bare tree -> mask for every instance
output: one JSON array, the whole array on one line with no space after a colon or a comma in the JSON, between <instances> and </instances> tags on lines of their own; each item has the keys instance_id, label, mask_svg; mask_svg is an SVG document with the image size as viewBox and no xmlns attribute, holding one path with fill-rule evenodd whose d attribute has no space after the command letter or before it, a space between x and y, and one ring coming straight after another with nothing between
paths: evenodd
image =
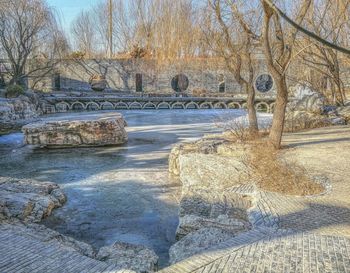
<instances>
[{"instance_id":1,"label":"bare tree","mask_svg":"<svg viewBox=\"0 0 350 273\"><path fill-rule=\"evenodd\" d=\"M298 29L296 28L288 29L282 25L280 16L273 7L272 8L266 0L261 0L264 12L264 19L262 35L263 43L267 65L270 72L274 78L277 92L276 103L271 130L269 137L271 144L278 150L281 146L282 134L283 132L286 108L288 101L288 90L286 77L286 73L292 58L292 54L297 36ZM303 22L312 2L311 0L302 0L299 7L295 21L299 26Z\"/></svg>"},{"instance_id":2,"label":"bare tree","mask_svg":"<svg viewBox=\"0 0 350 273\"><path fill-rule=\"evenodd\" d=\"M165 60L171 60L195 56L198 52L201 31L200 31L197 5L194 0L135 0L126 5L122 0L114 0L113 5L113 47L122 54L135 48L142 48L149 51L154 58L160 61ZM106 3L94 6L90 11L82 13L75 21L72 26L73 35L76 42L76 48L87 53L85 57L91 57L106 56L108 45L108 23L106 19L107 9Z\"/></svg>"},{"instance_id":3,"label":"bare tree","mask_svg":"<svg viewBox=\"0 0 350 273\"><path fill-rule=\"evenodd\" d=\"M97 48L97 41L97 34L95 29L96 25L96 22L93 15L92 11L82 11L73 22L71 28L75 44L77 50L84 53L87 58L93 57L96 52Z\"/></svg>"},{"instance_id":4,"label":"bare tree","mask_svg":"<svg viewBox=\"0 0 350 273\"><path fill-rule=\"evenodd\" d=\"M1 3L0 16L0 45L2 46L5 57L10 64L7 72L11 75L10 83L23 84L26 78L32 75L38 75L39 73L46 74L52 69L57 59L67 46L63 33L59 31L54 15L48 6L42 0L9 0Z\"/></svg>"},{"instance_id":5,"label":"bare tree","mask_svg":"<svg viewBox=\"0 0 350 273\"><path fill-rule=\"evenodd\" d=\"M320 37L324 37L333 43L345 46L349 46L349 40L350 14L350 0L341 0L329 1L317 1L317 5L314 6L313 13L308 17L307 24L308 28ZM320 74L327 79L330 79L331 87L331 94L333 103L343 105L346 99L345 89L341 74L343 64L342 60L344 57L342 53L337 50L318 42L307 36L305 39L301 40L299 47L302 48L306 48L301 56L307 66L318 72ZM312 45L305 47L305 44Z\"/></svg>"},{"instance_id":6,"label":"bare tree","mask_svg":"<svg viewBox=\"0 0 350 273\"><path fill-rule=\"evenodd\" d=\"M255 97L254 78L256 67L254 64L253 52L256 47L257 36L247 22L244 14L239 11L236 1L209 0L208 4L212 11L215 19L214 23L204 25L205 40L217 56L221 57L239 85L243 88L247 95L247 104L249 124L249 128L252 134L257 134L258 130L258 125L255 104Z\"/></svg>"}]
</instances>

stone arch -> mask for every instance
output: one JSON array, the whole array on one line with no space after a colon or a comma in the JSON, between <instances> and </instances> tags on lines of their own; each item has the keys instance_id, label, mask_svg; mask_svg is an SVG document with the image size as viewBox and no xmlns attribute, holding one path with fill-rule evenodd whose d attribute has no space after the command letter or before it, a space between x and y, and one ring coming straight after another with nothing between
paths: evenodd
<instances>
[{"instance_id":1,"label":"stone arch","mask_svg":"<svg viewBox=\"0 0 350 273\"><path fill-rule=\"evenodd\" d=\"M157 109L171 109L171 105L169 103L165 102L162 102L157 105Z\"/></svg>"},{"instance_id":2,"label":"stone arch","mask_svg":"<svg viewBox=\"0 0 350 273\"><path fill-rule=\"evenodd\" d=\"M57 103L55 106L57 112L66 112L70 110L70 105L66 102L62 102L64 101Z\"/></svg>"},{"instance_id":3,"label":"stone arch","mask_svg":"<svg viewBox=\"0 0 350 273\"><path fill-rule=\"evenodd\" d=\"M86 110L93 111L100 110L100 107L98 103L94 102L88 102L86 105Z\"/></svg>"},{"instance_id":4,"label":"stone arch","mask_svg":"<svg viewBox=\"0 0 350 273\"><path fill-rule=\"evenodd\" d=\"M264 102L260 102L256 104L255 105L256 111L259 112L263 112L268 113L269 111L269 107L268 103Z\"/></svg>"},{"instance_id":5,"label":"stone arch","mask_svg":"<svg viewBox=\"0 0 350 273\"><path fill-rule=\"evenodd\" d=\"M186 104L185 107L187 109L199 109L199 105L197 103L193 102L190 102Z\"/></svg>"},{"instance_id":6,"label":"stone arch","mask_svg":"<svg viewBox=\"0 0 350 273\"><path fill-rule=\"evenodd\" d=\"M102 102L101 105L101 110L114 110L114 106L113 103L106 101L104 102Z\"/></svg>"},{"instance_id":7,"label":"stone arch","mask_svg":"<svg viewBox=\"0 0 350 273\"><path fill-rule=\"evenodd\" d=\"M227 105L223 102L218 102L214 104L214 108L217 109L227 109Z\"/></svg>"},{"instance_id":8,"label":"stone arch","mask_svg":"<svg viewBox=\"0 0 350 273\"><path fill-rule=\"evenodd\" d=\"M228 109L238 109L242 108L239 102L232 102L228 104Z\"/></svg>"},{"instance_id":9,"label":"stone arch","mask_svg":"<svg viewBox=\"0 0 350 273\"><path fill-rule=\"evenodd\" d=\"M247 103L243 103L241 106L242 109L247 109Z\"/></svg>"},{"instance_id":10,"label":"stone arch","mask_svg":"<svg viewBox=\"0 0 350 273\"><path fill-rule=\"evenodd\" d=\"M129 109L135 109L139 110L143 108L141 103L137 102L133 102L129 105Z\"/></svg>"},{"instance_id":11,"label":"stone arch","mask_svg":"<svg viewBox=\"0 0 350 273\"><path fill-rule=\"evenodd\" d=\"M269 107L269 111L270 113L274 113L275 107L275 103L271 103Z\"/></svg>"},{"instance_id":12,"label":"stone arch","mask_svg":"<svg viewBox=\"0 0 350 273\"><path fill-rule=\"evenodd\" d=\"M125 110L129 109L128 106L128 104L124 102L118 102L117 104L116 102L115 109Z\"/></svg>"},{"instance_id":13,"label":"stone arch","mask_svg":"<svg viewBox=\"0 0 350 273\"><path fill-rule=\"evenodd\" d=\"M185 107L184 103L176 102L173 104L172 105L172 109L185 109Z\"/></svg>"},{"instance_id":14,"label":"stone arch","mask_svg":"<svg viewBox=\"0 0 350 273\"><path fill-rule=\"evenodd\" d=\"M208 102L204 102L200 104L200 109L212 109L213 107L212 103Z\"/></svg>"},{"instance_id":15,"label":"stone arch","mask_svg":"<svg viewBox=\"0 0 350 273\"><path fill-rule=\"evenodd\" d=\"M157 108L155 104L151 102L147 102L146 105L145 103L142 109L156 109Z\"/></svg>"},{"instance_id":16,"label":"stone arch","mask_svg":"<svg viewBox=\"0 0 350 273\"><path fill-rule=\"evenodd\" d=\"M71 108L72 110L79 111L84 110L86 109L85 105L81 102L77 101L77 102L72 103Z\"/></svg>"}]
</instances>

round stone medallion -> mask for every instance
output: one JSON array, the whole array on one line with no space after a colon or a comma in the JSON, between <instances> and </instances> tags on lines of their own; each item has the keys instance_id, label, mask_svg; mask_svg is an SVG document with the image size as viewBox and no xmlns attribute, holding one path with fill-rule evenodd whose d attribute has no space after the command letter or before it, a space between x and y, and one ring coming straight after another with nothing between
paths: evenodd
<instances>
[{"instance_id":1,"label":"round stone medallion","mask_svg":"<svg viewBox=\"0 0 350 273\"><path fill-rule=\"evenodd\" d=\"M268 92L272 89L273 85L273 79L271 75L267 74L260 74L256 79L255 84L256 90L263 93L267 93Z\"/></svg>"}]
</instances>

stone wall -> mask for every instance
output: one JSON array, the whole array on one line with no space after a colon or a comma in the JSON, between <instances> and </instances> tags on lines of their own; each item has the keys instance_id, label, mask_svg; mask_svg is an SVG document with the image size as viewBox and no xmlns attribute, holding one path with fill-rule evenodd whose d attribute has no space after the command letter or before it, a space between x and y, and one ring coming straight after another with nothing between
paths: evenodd
<instances>
[{"instance_id":1,"label":"stone wall","mask_svg":"<svg viewBox=\"0 0 350 273\"><path fill-rule=\"evenodd\" d=\"M167 94L173 94L175 93L171 86L171 82L174 77L179 74L185 74L190 82L186 93L191 94L196 90L204 90L208 93L215 94L237 94L244 93L240 86L235 80L232 75L225 67L223 63L208 59L199 59L178 63L173 63L159 64L152 60L140 60L126 59L124 60L66 60L57 66L56 72L40 80L36 85L36 89L51 91L52 90L91 91L89 81L90 77L95 74L105 75L107 81L109 90L116 91L136 93L136 74L142 74L142 88L144 93ZM258 68L255 77L267 73L263 60L257 63ZM225 88L224 92L219 92L219 84L225 82ZM34 79L29 79L29 84L34 81ZM270 94L274 92L274 88L271 88Z\"/></svg>"}]
</instances>

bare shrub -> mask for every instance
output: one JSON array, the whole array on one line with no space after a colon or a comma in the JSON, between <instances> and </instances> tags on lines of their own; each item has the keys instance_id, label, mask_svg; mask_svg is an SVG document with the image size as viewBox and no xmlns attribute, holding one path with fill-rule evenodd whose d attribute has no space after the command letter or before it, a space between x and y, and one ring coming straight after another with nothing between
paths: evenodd
<instances>
[{"instance_id":1,"label":"bare shrub","mask_svg":"<svg viewBox=\"0 0 350 273\"><path fill-rule=\"evenodd\" d=\"M329 126L331 125L330 121L325 116L308 112L297 112L291 111L286 114L285 124L284 128L284 132L295 132L308 129L319 128Z\"/></svg>"},{"instance_id":2,"label":"bare shrub","mask_svg":"<svg viewBox=\"0 0 350 273\"><path fill-rule=\"evenodd\" d=\"M218 116L215 123L217 127L222 129L227 140L234 142L238 142L245 143L260 139L268 135L270 131L271 124L271 120L263 116L258 118L259 122L259 132L249 127L249 120L246 115L238 117L232 118L231 114L226 114ZM241 111L244 113L241 109L236 111Z\"/></svg>"}]
</instances>

